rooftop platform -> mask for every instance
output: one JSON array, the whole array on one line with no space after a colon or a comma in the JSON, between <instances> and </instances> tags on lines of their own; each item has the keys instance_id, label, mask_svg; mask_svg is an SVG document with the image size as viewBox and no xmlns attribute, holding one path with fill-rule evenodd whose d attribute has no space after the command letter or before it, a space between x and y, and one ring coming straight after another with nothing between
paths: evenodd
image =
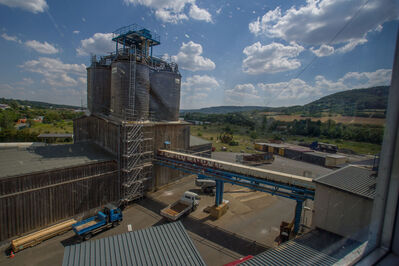
<instances>
[{"instance_id":1,"label":"rooftop platform","mask_svg":"<svg viewBox=\"0 0 399 266\"><path fill-rule=\"evenodd\" d=\"M13 145L5 146L0 146L0 178L23 175L26 174L51 170L60 168L64 168L96 162L114 160L115 158L105 151L93 144L77 144L55 145L37 145L33 144L29 145L14 143Z\"/></svg>"},{"instance_id":2,"label":"rooftop platform","mask_svg":"<svg viewBox=\"0 0 399 266\"><path fill-rule=\"evenodd\" d=\"M149 41L149 46L153 46L161 44L160 43L160 36L157 34L141 26L136 24L132 24L132 25L125 26L118 29L113 32L113 36L112 40L119 43L120 44L128 46L135 45L142 42L144 39Z\"/></svg>"}]
</instances>

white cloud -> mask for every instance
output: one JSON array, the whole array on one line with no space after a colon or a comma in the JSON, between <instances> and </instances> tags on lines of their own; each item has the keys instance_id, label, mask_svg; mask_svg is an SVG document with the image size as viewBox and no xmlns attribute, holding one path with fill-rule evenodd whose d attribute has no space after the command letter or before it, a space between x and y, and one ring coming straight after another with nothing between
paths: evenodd
<instances>
[{"instance_id":1,"label":"white cloud","mask_svg":"<svg viewBox=\"0 0 399 266\"><path fill-rule=\"evenodd\" d=\"M32 41L26 41L25 44L27 47L31 48L40 53L45 54L55 54L59 52L59 50L52 45L47 42L42 43L35 40L30 40Z\"/></svg>"},{"instance_id":2,"label":"white cloud","mask_svg":"<svg viewBox=\"0 0 399 266\"><path fill-rule=\"evenodd\" d=\"M189 18L183 13L176 13L169 10L161 9L159 9L155 11L155 15L164 22L172 23L176 23L183 20L187 20Z\"/></svg>"},{"instance_id":3,"label":"white cloud","mask_svg":"<svg viewBox=\"0 0 399 266\"><path fill-rule=\"evenodd\" d=\"M187 34L185 34L186 39L187 38L189 38L191 37Z\"/></svg>"},{"instance_id":4,"label":"white cloud","mask_svg":"<svg viewBox=\"0 0 399 266\"><path fill-rule=\"evenodd\" d=\"M330 94L335 92L359 88L365 88L390 84L391 76L391 69L380 69L373 72L349 72L340 78L334 81L326 79L323 75L316 76L312 82L306 82L300 79L292 79L288 82L268 83L259 83L255 86L261 91L262 91L265 99L264 104L267 106L274 106L291 105L304 104Z\"/></svg>"},{"instance_id":5,"label":"white cloud","mask_svg":"<svg viewBox=\"0 0 399 266\"><path fill-rule=\"evenodd\" d=\"M46 57L41 57L36 60L31 60L26 62L22 65L20 67L27 71L40 74L45 78L41 81L53 87L75 87L83 84L83 80L78 78L84 78L86 75L86 69L85 65L81 64L65 64L59 59L50 58Z\"/></svg>"},{"instance_id":6,"label":"white cloud","mask_svg":"<svg viewBox=\"0 0 399 266\"><path fill-rule=\"evenodd\" d=\"M348 52L352 50L357 46L363 44L367 42L367 39L363 38L361 39L352 39L348 41L345 45L337 49L336 51L340 53L344 53Z\"/></svg>"},{"instance_id":7,"label":"white cloud","mask_svg":"<svg viewBox=\"0 0 399 266\"><path fill-rule=\"evenodd\" d=\"M183 20L187 20L188 18L187 14L185 13L186 5L191 5L189 11L189 16L194 19L199 20L203 20L211 23L212 19L210 13L204 9L199 8L196 4L196 0L123 0L127 5L132 4L145 6L155 10L155 16L164 22L175 23L179 22Z\"/></svg>"},{"instance_id":8,"label":"white cloud","mask_svg":"<svg viewBox=\"0 0 399 266\"><path fill-rule=\"evenodd\" d=\"M94 54L105 54L114 50L115 49L115 45L112 41L112 33L95 33L92 37L82 40L81 39L81 44L79 48L76 49L78 55L85 56L85 55Z\"/></svg>"},{"instance_id":9,"label":"white cloud","mask_svg":"<svg viewBox=\"0 0 399 266\"><path fill-rule=\"evenodd\" d=\"M76 30L72 32L74 33L72 34L79 34L80 32L81 31Z\"/></svg>"},{"instance_id":10,"label":"white cloud","mask_svg":"<svg viewBox=\"0 0 399 266\"><path fill-rule=\"evenodd\" d=\"M321 57L328 56L334 53L335 50L334 47L324 44L320 46L319 49L314 49L312 46L310 49L316 56Z\"/></svg>"},{"instance_id":11,"label":"white cloud","mask_svg":"<svg viewBox=\"0 0 399 266\"><path fill-rule=\"evenodd\" d=\"M201 45L191 41L187 43L183 42L178 55L172 56L172 60L178 64L180 68L187 70L194 71L207 70L211 70L215 69L215 63L211 59L201 56L203 50Z\"/></svg>"},{"instance_id":12,"label":"white cloud","mask_svg":"<svg viewBox=\"0 0 399 266\"><path fill-rule=\"evenodd\" d=\"M0 36L4 39L8 41L19 42L17 43L22 43L21 39L20 41L19 38L16 36L12 36L8 35L5 33L4 33Z\"/></svg>"},{"instance_id":13,"label":"white cloud","mask_svg":"<svg viewBox=\"0 0 399 266\"><path fill-rule=\"evenodd\" d=\"M191 109L194 108L198 108L209 105L209 95L213 92L220 87L220 83L213 77L206 75L193 75L195 76L189 77L182 82L181 94L182 100L182 108L187 108Z\"/></svg>"},{"instance_id":14,"label":"white cloud","mask_svg":"<svg viewBox=\"0 0 399 266\"><path fill-rule=\"evenodd\" d=\"M245 84L239 84L235 86L235 87L231 89L225 90L225 101L227 104L240 105L260 105L262 104L261 97L258 92L258 91L253 84L249 83Z\"/></svg>"},{"instance_id":15,"label":"white cloud","mask_svg":"<svg viewBox=\"0 0 399 266\"><path fill-rule=\"evenodd\" d=\"M45 0L0 0L0 4L2 4L12 8L20 8L25 10L36 14L37 13L44 12L47 8L48 10L48 6Z\"/></svg>"},{"instance_id":16,"label":"white cloud","mask_svg":"<svg viewBox=\"0 0 399 266\"><path fill-rule=\"evenodd\" d=\"M373 72L348 72L342 77L336 81L327 80L325 77L320 75L315 77L315 86L321 90L332 91L346 90L350 89L359 88L364 88L383 85L390 85L392 71L389 69L380 69Z\"/></svg>"},{"instance_id":17,"label":"white cloud","mask_svg":"<svg viewBox=\"0 0 399 266\"><path fill-rule=\"evenodd\" d=\"M243 52L247 57L243 61L242 67L244 72L250 74L274 73L291 70L299 68L301 64L299 60L295 59L304 49L303 47L295 43L290 43L292 44L286 46L282 44L273 42L273 43L263 46L262 46L260 42L257 42L252 45L244 48Z\"/></svg>"},{"instance_id":18,"label":"white cloud","mask_svg":"<svg viewBox=\"0 0 399 266\"><path fill-rule=\"evenodd\" d=\"M356 0L350 1L322 0L318 1L308 0L306 4L298 7L293 6L283 13L279 7L266 13L263 17L258 17L256 21L250 23L249 28L251 32L257 35L262 34L275 38L280 38L288 42L294 41L303 44L311 45L336 44L343 44L348 46L338 51L342 53L350 51L357 45L365 43L367 33L374 30L380 31L383 23L398 18L398 6L395 0ZM339 32L339 33L333 41L333 37Z\"/></svg>"},{"instance_id":19,"label":"white cloud","mask_svg":"<svg viewBox=\"0 0 399 266\"><path fill-rule=\"evenodd\" d=\"M273 99L282 100L299 100L308 98L313 97L321 96L321 92L319 88L312 86L308 84L304 81L300 79L292 79L288 82L270 83L272 84L259 83L257 86L265 92L265 95L274 95Z\"/></svg>"},{"instance_id":20,"label":"white cloud","mask_svg":"<svg viewBox=\"0 0 399 266\"><path fill-rule=\"evenodd\" d=\"M196 4L192 4L189 13L190 17L196 20L202 20L208 22L212 22L212 17L210 13L207 10L199 8Z\"/></svg>"}]
</instances>

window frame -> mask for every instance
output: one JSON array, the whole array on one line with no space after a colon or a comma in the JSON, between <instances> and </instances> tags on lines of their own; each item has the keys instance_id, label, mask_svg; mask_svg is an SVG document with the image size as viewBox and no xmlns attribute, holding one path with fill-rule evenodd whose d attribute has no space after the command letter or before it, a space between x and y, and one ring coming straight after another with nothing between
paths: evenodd
<instances>
[{"instance_id":1,"label":"window frame","mask_svg":"<svg viewBox=\"0 0 399 266\"><path fill-rule=\"evenodd\" d=\"M398 256L399 252L399 214L398 210L399 184L399 30L398 28L392 74L391 85L389 91L386 122L377 178L376 192L373 204L372 216L369 227L368 241L363 244L338 263L343 264L372 265L384 259L388 255L392 253Z\"/></svg>"}]
</instances>

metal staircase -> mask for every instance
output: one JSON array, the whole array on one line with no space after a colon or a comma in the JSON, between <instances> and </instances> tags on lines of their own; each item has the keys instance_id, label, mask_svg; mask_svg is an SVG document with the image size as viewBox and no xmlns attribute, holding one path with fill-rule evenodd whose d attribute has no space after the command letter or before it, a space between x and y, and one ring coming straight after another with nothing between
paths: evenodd
<instances>
[{"instance_id":1,"label":"metal staircase","mask_svg":"<svg viewBox=\"0 0 399 266\"><path fill-rule=\"evenodd\" d=\"M136 80L136 70L137 50L135 46L129 50L130 68L130 75L128 99L128 108L124 110L124 121L121 128L121 144L120 161L122 184L122 201L128 202L144 196L145 182L152 177L152 160L153 156L152 139L152 132L149 127L144 126L145 122L134 110L135 106Z\"/></svg>"}]
</instances>

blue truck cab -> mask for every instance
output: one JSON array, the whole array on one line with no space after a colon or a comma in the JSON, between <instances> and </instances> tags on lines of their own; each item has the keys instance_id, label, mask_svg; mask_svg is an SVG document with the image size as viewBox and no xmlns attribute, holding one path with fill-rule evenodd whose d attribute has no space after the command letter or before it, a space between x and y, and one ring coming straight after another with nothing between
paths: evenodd
<instances>
[{"instance_id":1,"label":"blue truck cab","mask_svg":"<svg viewBox=\"0 0 399 266\"><path fill-rule=\"evenodd\" d=\"M94 234L99 232L108 228L117 226L123 218L122 211L117 207L111 204L107 204L104 208L103 211L99 211L96 216L94 216L76 223L72 225L73 231L84 240L90 239Z\"/></svg>"}]
</instances>

